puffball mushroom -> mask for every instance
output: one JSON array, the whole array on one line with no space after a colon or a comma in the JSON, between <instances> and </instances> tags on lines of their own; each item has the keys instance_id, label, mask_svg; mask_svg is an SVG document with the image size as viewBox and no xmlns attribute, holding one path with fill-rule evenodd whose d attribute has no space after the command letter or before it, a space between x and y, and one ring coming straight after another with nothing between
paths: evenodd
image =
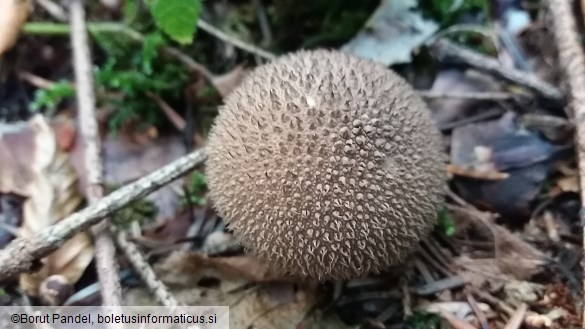
<instances>
[{"instance_id":1,"label":"puffball mushroom","mask_svg":"<svg viewBox=\"0 0 585 329\"><path fill-rule=\"evenodd\" d=\"M372 272L379 272L402 261L430 231L435 222L445 183L443 154L439 133L425 104L401 77L379 64L335 51L316 50L299 52L283 56L254 70L225 100L209 136L207 170L210 195L218 212L233 230L235 236L244 247L272 269L284 275L322 280L356 278Z\"/></svg>"}]
</instances>

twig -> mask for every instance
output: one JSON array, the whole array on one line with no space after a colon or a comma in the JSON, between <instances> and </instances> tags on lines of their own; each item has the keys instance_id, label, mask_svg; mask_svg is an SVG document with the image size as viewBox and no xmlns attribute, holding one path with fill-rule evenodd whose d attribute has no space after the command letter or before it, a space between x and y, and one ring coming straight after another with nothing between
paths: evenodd
<instances>
[{"instance_id":1,"label":"twig","mask_svg":"<svg viewBox=\"0 0 585 329\"><path fill-rule=\"evenodd\" d=\"M193 72L197 72L199 73L210 82L213 82L213 75L207 68L179 50L173 47L167 46L162 46L162 51L168 55L173 57L184 65Z\"/></svg>"},{"instance_id":2,"label":"twig","mask_svg":"<svg viewBox=\"0 0 585 329\"><path fill-rule=\"evenodd\" d=\"M424 262L420 260L417 256L414 260L414 266L416 267L426 283L429 284L436 281L432 275L430 271Z\"/></svg>"},{"instance_id":3,"label":"twig","mask_svg":"<svg viewBox=\"0 0 585 329\"><path fill-rule=\"evenodd\" d=\"M479 298L492 305L497 307L501 310L508 314L510 316L514 316L515 312L509 305L497 298L491 295L490 293L482 291L478 289L473 288L472 293L476 295Z\"/></svg>"},{"instance_id":4,"label":"twig","mask_svg":"<svg viewBox=\"0 0 585 329\"><path fill-rule=\"evenodd\" d=\"M467 294L467 299L469 304L476 316L479 323L481 327L481 329L489 329L489 324L486 317L485 313L482 311L474 297L470 294Z\"/></svg>"},{"instance_id":5,"label":"twig","mask_svg":"<svg viewBox=\"0 0 585 329\"><path fill-rule=\"evenodd\" d=\"M256 15L258 19L260 30L263 36L263 40L262 43L265 48L271 45L273 38L272 33L268 19L266 11L262 4L262 0L253 0L252 3L256 10Z\"/></svg>"},{"instance_id":6,"label":"twig","mask_svg":"<svg viewBox=\"0 0 585 329\"><path fill-rule=\"evenodd\" d=\"M183 118L166 102L157 95L151 92L147 92L147 96L154 101L163 112L171 123L180 131L184 131L187 124Z\"/></svg>"},{"instance_id":7,"label":"twig","mask_svg":"<svg viewBox=\"0 0 585 329\"><path fill-rule=\"evenodd\" d=\"M440 307L439 311L442 317L449 322L450 325L455 329L477 329L477 328L465 321L461 319L447 311L441 308Z\"/></svg>"},{"instance_id":8,"label":"twig","mask_svg":"<svg viewBox=\"0 0 585 329\"><path fill-rule=\"evenodd\" d=\"M29 83L36 88L47 89L55 85L56 82L49 80L39 76L33 74L29 72L21 72L20 75L21 78Z\"/></svg>"},{"instance_id":9,"label":"twig","mask_svg":"<svg viewBox=\"0 0 585 329\"><path fill-rule=\"evenodd\" d=\"M528 308L527 304L523 303L516 309L516 310L505 326L504 329L519 329L522 324Z\"/></svg>"},{"instance_id":10,"label":"twig","mask_svg":"<svg viewBox=\"0 0 585 329\"><path fill-rule=\"evenodd\" d=\"M75 76L77 88L76 92L77 98L78 117L81 137L83 143L84 157L88 183L86 190L87 198L90 205L96 204L105 194L103 186L103 168L100 154L101 146L98 126L96 116L94 86L91 58L85 21L85 12L82 0L71 0L69 6L72 44ZM99 281L101 285L102 304L106 306L122 306L121 288L118 276L119 267L115 260L116 251L113 240L107 229L107 221L102 221L92 228L94 239L96 255L96 264Z\"/></svg>"},{"instance_id":11,"label":"twig","mask_svg":"<svg viewBox=\"0 0 585 329\"><path fill-rule=\"evenodd\" d=\"M356 302L362 302L371 300L382 299L395 299L400 300L403 298L402 294L395 291L373 291L369 292L361 292L351 296L342 297L337 303L338 306L341 306Z\"/></svg>"},{"instance_id":12,"label":"twig","mask_svg":"<svg viewBox=\"0 0 585 329\"><path fill-rule=\"evenodd\" d=\"M470 100L502 101L513 99L515 95L511 93L503 92L467 92L463 93L453 92L440 92L425 90L416 90L416 92L420 97L428 99L445 99L450 98Z\"/></svg>"},{"instance_id":13,"label":"twig","mask_svg":"<svg viewBox=\"0 0 585 329\"><path fill-rule=\"evenodd\" d=\"M575 126L576 132L577 160L579 169L581 198L582 207L580 213L581 225L585 225L585 109L585 57L581 43L581 34L577 30L577 24L572 11L572 2L565 0L549 0L548 3L553 23L553 28L554 36L559 53L559 62L562 70L567 80L570 105ZM582 325L585 329L585 303L582 308ZM583 233L583 248L585 248L585 230ZM585 267L585 254L581 264ZM582 283L585 287L585 276ZM582 296L585 298L585 288Z\"/></svg>"},{"instance_id":14,"label":"twig","mask_svg":"<svg viewBox=\"0 0 585 329\"><path fill-rule=\"evenodd\" d=\"M522 86L534 92L538 95L550 101L556 105L564 105L565 101L564 97L560 90L550 84L539 79L534 75L511 68L502 66L498 60L482 55L464 47L459 46L451 42L444 39L439 39L431 45L435 53L441 61L452 61L464 63L479 70L485 71L512 83Z\"/></svg>"},{"instance_id":15,"label":"twig","mask_svg":"<svg viewBox=\"0 0 585 329\"><path fill-rule=\"evenodd\" d=\"M63 9L62 7L50 0L36 0L37 3L54 18L59 21L67 21L67 15Z\"/></svg>"},{"instance_id":16,"label":"twig","mask_svg":"<svg viewBox=\"0 0 585 329\"><path fill-rule=\"evenodd\" d=\"M480 180L494 181L503 180L509 178L509 174L504 172L500 172L495 170L485 171L481 171L471 168L466 168L462 167L452 164L447 164L446 169L447 173L457 176L465 177Z\"/></svg>"},{"instance_id":17,"label":"twig","mask_svg":"<svg viewBox=\"0 0 585 329\"><path fill-rule=\"evenodd\" d=\"M99 222L104 218L131 202L152 192L187 173L206 160L205 149L201 149L188 155L184 156L144 177L115 191L101 199L97 203L69 216L56 224L45 229L29 239L17 238L0 251L0 282L23 272L32 271L39 265L39 260L59 248L70 238L76 234Z\"/></svg>"},{"instance_id":18,"label":"twig","mask_svg":"<svg viewBox=\"0 0 585 329\"><path fill-rule=\"evenodd\" d=\"M212 35L217 38L223 41L231 44L241 49L269 60L273 60L277 57L275 55L267 51L253 45L246 43L227 34L215 27L201 19L199 19L197 25L201 29Z\"/></svg>"},{"instance_id":19,"label":"twig","mask_svg":"<svg viewBox=\"0 0 585 329\"><path fill-rule=\"evenodd\" d=\"M122 231L116 233L116 238L118 245L139 275L160 304L167 307L172 308L179 306L179 303L164 284L159 280L157 278L153 270L138 249L135 244L129 241L127 233Z\"/></svg>"},{"instance_id":20,"label":"twig","mask_svg":"<svg viewBox=\"0 0 585 329\"><path fill-rule=\"evenodd\" d=\"M411 316L412 316L413 312L412 307L412 298L408 285L409 281L408 278L408 274L405 274L401 279L400 286L402 293L403 297L402 299L403 305L403 309L404 317L405 319Z\"/></svg>"},{"instance_id":21,"label":"twig","mask_svg":"<svg viewBox=\"0 0 585 329\"><path fill-rule=\"evenodd\" d=\"M504 111L497 109L493 109L483 112L481 112L475 115L469 117L454 121L448 122L443 124L439 124L439 129L444 132L460 127L470 124L502 116Z\"/></svg>"},{"instance_id":22,"label":"twig","mask_svg":"<svg viewBox=\"0 0 585 329\"><path fill-rule=\"evenodd\" d=\"M473 24L457 24L446 28L436 33L433 37L428 40L431 42L433 42L438 39L443 38L451 34L460 33L473 33L478 34L490 40L494 46L497 46L497 34L493 28L489 28L481 25Z\"/></svg>"},{"instance_id":23,"label":"twig","mask_svg":"<svg viewBox=\"0 0 585 329\"><path fill-rule=\"evenodd\" d=\"M428 252L425 248L420 248L418 251L419 255L433 268L440 273L447 277L451 276L452 274L450 270L446 267L445 267L435 260L435 258L430 254Z\"/></svg>"},{"instance_id":24,"label":"twig","mask_svg":"<svg viewBox=\"0 0 585 329\"><path fill-rule=\"evenodd\" d=\"M427 296L442 292L442 291L457 288L463 286L467 283L464 279L457 275L449 277L440 280L429 283L419 287L415 288L415 294L422 296Z\"/></svg>"},{"instance_id":25,"label":"twig","mask_svg":"<svg viewBox=\"0 0 585 329\"><path fill-rule=\"evenodd\" d=\"M100 33L123 33L135 41L143 41L144 37L139 32L134 30L123 24L115 22L102 22L98 23L86 23L87 28L91 34ZM49 22L31 22L24 25L22 29L24 33L36 35L66 35L70 34L70 27L68 24Z\"/></svg>"},{"instance_id":26,"label":"twig","mask_svg":"<svg viewBox=\"0 0 585 329\"><path fill-rule=\"evenodd\" d=\"M552 242L557 243L561 242L559 233L557 228L556 227L555 219L550 211L545 211L542 217L548 237Z\"/></svg>"}]
</instances>

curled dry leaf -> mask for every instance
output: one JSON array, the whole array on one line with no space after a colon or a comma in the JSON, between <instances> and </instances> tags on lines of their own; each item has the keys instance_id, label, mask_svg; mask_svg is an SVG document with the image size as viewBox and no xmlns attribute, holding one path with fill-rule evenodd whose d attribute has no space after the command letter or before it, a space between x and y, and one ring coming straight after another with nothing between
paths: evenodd
<instances>
[{"instance_id":1,"label":"curled dry leaf","mask_svg":"<svg viewBox=\"0 0 585 329\"><path fill-rule=\"evenodd\" d=\"M19 34L21 27L26 21L31 11L31 0L0 0L0 54L4 53L14 45Z\"/></svg>"},{"instance_id":2,"label":"curled dry leaf","mask_svg":"<svg viewBox=\"0 0 585 329\"><path fill-rule=\"evenodd\" d=\"M16 193L28 197L23 207L23 223L20 229L21 237L30 237L74 212L82 202L82 198L77 189L77 177L67 154L60 150L54 133L44 118L39 115L34 117L24 125L20 125L0 135L0 169L0 191ZM79 279L93 258L94 252L89 234L80 233L65 243L61 248L42 260L43 266L40 271L33 274L23 274L20 278L20 285L27 294L37 295L41 283L51 275L61 275L72 285Z\"/></svg>"}]
</instances>

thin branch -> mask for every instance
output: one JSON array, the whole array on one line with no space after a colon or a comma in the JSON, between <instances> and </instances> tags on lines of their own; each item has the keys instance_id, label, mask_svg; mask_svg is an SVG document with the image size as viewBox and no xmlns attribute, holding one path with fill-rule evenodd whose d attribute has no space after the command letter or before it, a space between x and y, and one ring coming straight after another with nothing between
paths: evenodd
<instances>
[{"instance_id":1,"label":"thin branch","mask_svg":"<svg viewBox=\"0 0 585 329\"><path fill-rule=\"evenodd\" d=\"M157 279L156 275L151 267L140 252L135 244L129 241L127 233L120 231L116 235L118 245L132 265L156 299L161 305L171 308L179 307L179 303L165 285L164 283Z\"/></svg>"},{"instance_id":2,"label":"thin branch","mask_svg":"<svg viewBox=\"0 0 585 329\"><path fill-rule=\"evenodd\" d=\"M187 67L190 71L199 73L210 82L213 82L213 75L207 68L179 50L173 47L167 46L162 46L162 51L166 54L180 62Z\"/></svg>"},{"instance_id":3,"label":"thin branch","mask_svg":"<svg viewBox=\"0 0 585 329\"><path fill-rule=\"evenodd\" d=\"M147 96L154 101L163 112L166 116L169 121L180 131L184 131L184 130L187 125L185 121L170 105L157 95L151 92L147 92Z\"/></svg>"},{"instance_id":4,"label":"thin branch","mask_svg":"<svg viewBox=\"0 0 585 329\"><path fill-rule=\"evenodd\" d=\"M520 328L523 323L528 308L527 304L523 303L516 309L516 310L505 326L504 329L516 329Z\"/></svg>"},{"instance_id":5,"label":"thin branch","mask_svg":"<svg viewBox=\"0 0 585 329\"><path fill-rule=\"evenodd\" d=\"M88 184L86 190L87 198L90 205L96 204L105 194L103 186L103 168L101 158L101 145L95 106L95 98L91 56L86 28L84 4L83 0L74 0L69 3L74 70L77 88L76 92L77 98L78 118L84 154L85 166L88 178ZM101 286L102 304L108 306L122 306L121 286L118 277L119 267L115 260L116 252L113 239L107 228L108 221L103 221L92 228L92 233L94 237L96 264L99 281Z\"/></svg>"},{"instance_id":6,"label":"thin branch","mask_svg":"<svg viewBox=\"0 0 585 329\"><path fill-rule=\"evenodd\" d=\"M242 41L231 36L225 33L219 29L199 18L197 26L201 29L212 35L217 38L223 41L231 44L241 49L251 53L262 57L268 60L272 60L276 58L274 54L255 46Z\"/></svg>"},{"instance_id":7,"label":"thin branch","mask_svg":"<svg viewBox=\"0 0 585 329\"><path fill-rule=\"evenodd\" d=\"M263 40L262 43L265 48L272 44L273 36L269 21L268 20L268 16L266 10L262 4L262 0L253 0L252 3L256 10L256 15L260 26L260 30L263 36Z\"/></svg>"},{"instance_id":8,"label":"thin branch","mask_svg":"<svg viewBox=\"0 0 585 329\"><path fill-rule=\"evenodd\" d=\"M477 122L495 118L503 115L502 111L498 109L493 109L483 112L481 112L475 115L469 117L454 121L444 123L439 125L439 129L444 132L460 127Z\"/></svg>"},{"instance_id":9,"label":"thin branch","mask_svg":"<svg viewBox=\"0 0 585 329\"><path fill-rule=\"evenodd\" d=\"M57 83L55 82L36 75L29 72L24 71L20 73L20 77L24 80L26 81L36 88L47 89L55 85ZM71 87L75 87L72 84Z\"/></svg>"},{"instance_id":10,"label":"thin branch","mask_svg":"<svg viewBox=\"0 0 585 329\"><path fill-rule=\"evenodd\" d=\"M432 48L441 61L451 61L464 63L474 68L487 72L500 78L528 89L532 91L541 97L548 100L557 105L565 105L565 100L561 91L554 86L541 80L534 75L511 68L502 66L498 60L475 52L467 48L459 46L451 42L444 39L440 39L432 44Z\"/></svg>"},{"instance_id":11,"label":"thin branch","mask_svg":"<svg viewBox=\"0 0 585 329\"><path fill-rule=\"evenodd\" d=\"M52 17L59 21L67 21L67 15L62 7L60 6L56 3L50 0L36 0L37 4L50 14Z\"/></svg>"},{"instance_id":12,"label":"thin branch","mask_svg":"<svg viewBox=\"0 0 585 329\"><path fill-rule=\"evenodd\" d=\"M76 234L98 223L103 219L131 202L152 192L193 170L196 166L200 165L206 160L205 149L200 149L173 162L140 179L117 190L101 199L97 203L69 216L56 224L47 228L28 239L19 238L14 240L0 251L0 282L11 278L21 273L33 271L38 268L40 260L63 245L67 240Z\"/></svg>"},{"instance_id":13,"label":"thin branch","mask_svg":"<svg viewBox=\"0 0 585 329\"><path fill-rule=\"evenodd\" d=\"M585 190L585 57L581 43L581 34L577 29L577 25L572 8L572 2L567 0L549 0L548 4L552 19L554 36L559 54L559 62L568 84L571 113L575 124L576 132L576 137L575 137L580 180L581 199L582 207L580 211L581 224L585 226ZM582 307L582 325L585 329L585 303ZM583 231L583 248L585 248L585 231ZM583 276L583 284L585 288L585 278ZM583 298L585 298L585 289L583 290ZM581 264L585 264L585 259L584 257Z\"/></svg>"},{"instance_id":14,"label":"thin branch","mask_svg":"<svg viewBox=\"0 0 585 329\"><path fill-rule=\"evenodd\" d=\"M22 30L24 33L38 35L69 35L71 29L68 24L49 22L31 22L24 25ZM120 23L114 22L101 22L99 23L87 23L86 25L89 32L93 34L100 33L123 33L135 41L143 41L144 37L138 32Z\"/></svg>"},{"instance_id":15,"label":"thin branch","mask_svg":"<svg viewBox=\"0 0 585 329\"><path fill-rule=\"evenodd\" d=\"M503 101L513 99L515 95L510 93L504 92L443 92L439 92L424 90L416 90L416 93L423 98L430 99L457 99L476 100L499 101Z\"/></svg>"}]
</instances>

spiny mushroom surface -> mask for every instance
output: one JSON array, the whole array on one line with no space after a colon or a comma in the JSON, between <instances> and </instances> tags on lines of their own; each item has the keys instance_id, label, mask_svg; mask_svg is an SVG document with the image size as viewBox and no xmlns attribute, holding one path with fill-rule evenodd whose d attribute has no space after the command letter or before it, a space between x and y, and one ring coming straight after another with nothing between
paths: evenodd
<instances>
[{"instance_id":1,"label":"spiny mushroom surface","mask_svg":"<svg viewBox=\"0 0 585 329\"><path fill-rule=\"evenodd\" d=\"M271 268L283 274L304 278L324 279L348 279L383 270L404 260L421 238L427 235L434 224L444 185L443 157L439 134L424 103L404 80L383 66L338 52L319 50L293 53L257 68L226 98L209 136L207 171L210 195L219 213L228 223L243 246Z\"/></svg>"}]
</instances>

